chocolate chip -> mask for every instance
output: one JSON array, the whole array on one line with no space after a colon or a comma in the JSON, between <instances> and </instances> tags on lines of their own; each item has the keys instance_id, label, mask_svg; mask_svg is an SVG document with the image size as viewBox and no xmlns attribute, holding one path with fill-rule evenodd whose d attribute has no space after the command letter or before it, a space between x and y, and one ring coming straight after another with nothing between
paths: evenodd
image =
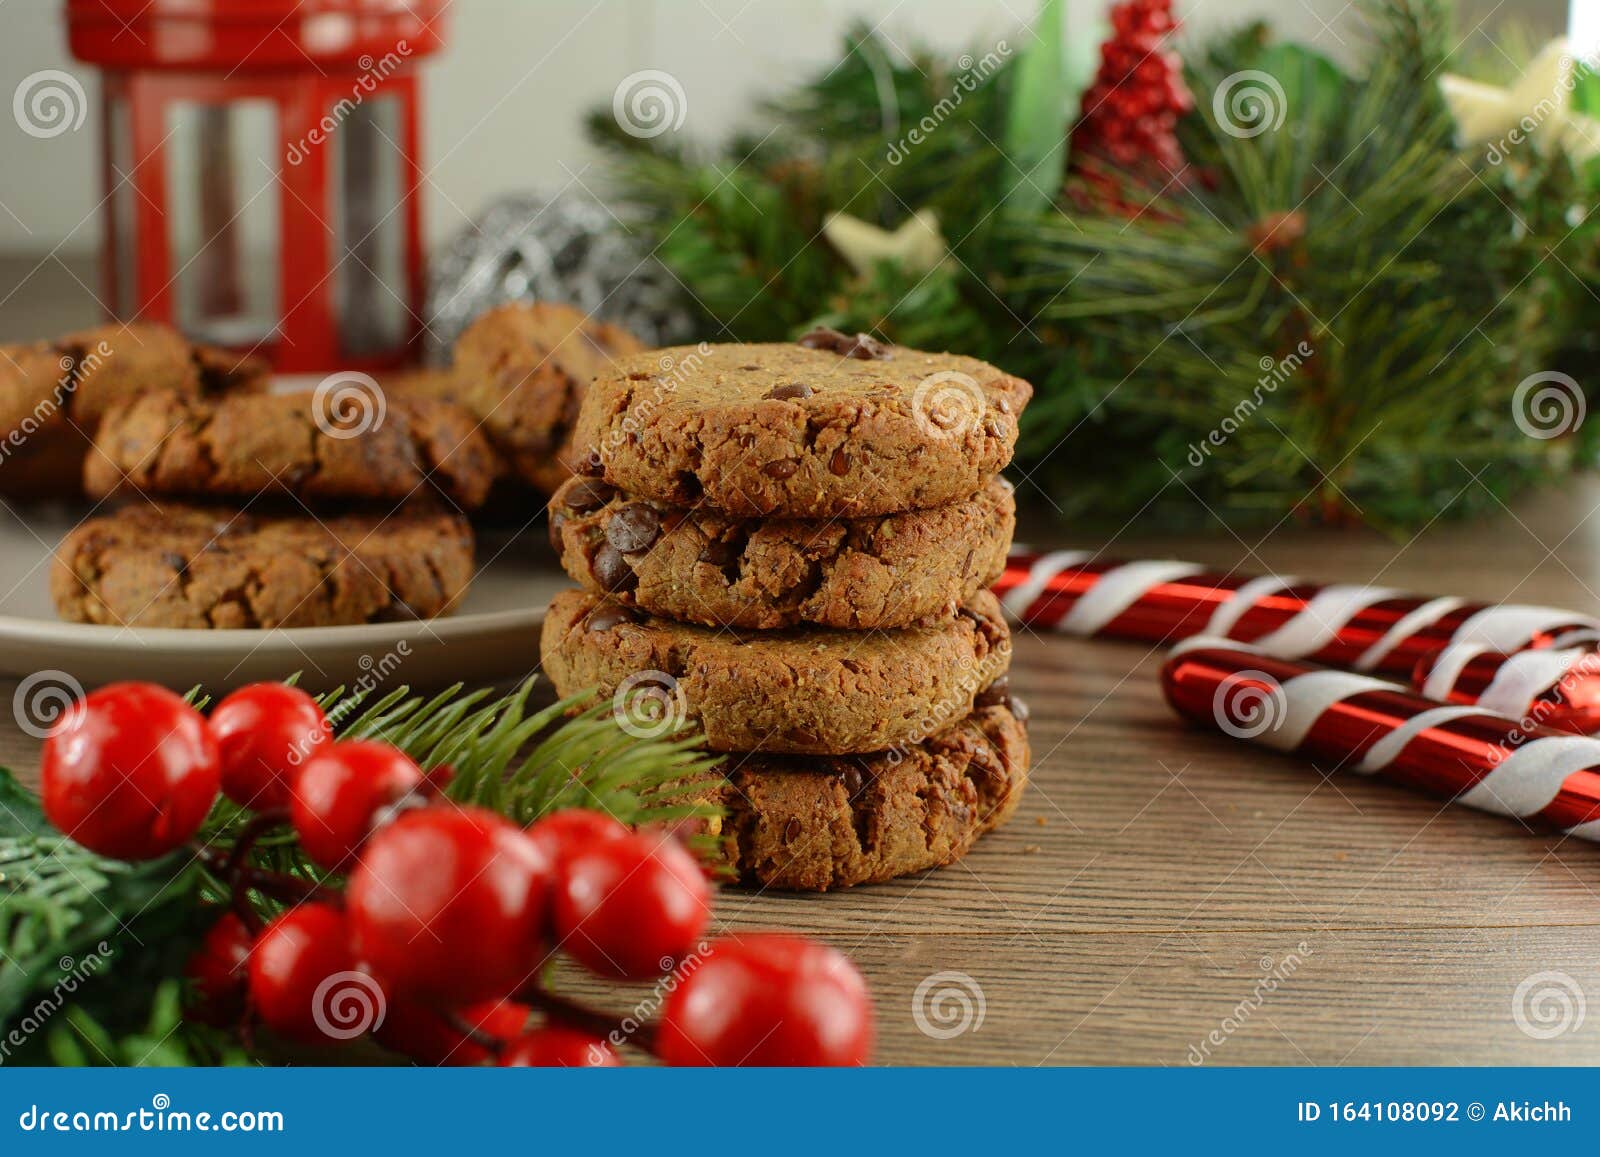
<instances>
[{"instance_id":1,"label":"chocolate chip","mask_svg":"<svg viewBox=\"0 0 1600 1157\"><path fill-rule=\"evenodd\" d=\"M842 773L842 781L849 798L853 799L862 791L865 781L862 771L857 766L847 766Z\"/></svg>"},{"instance_id":2,"label":"chocolate chip","mask_svg":"<svg viewBox=\"0 0 1600 1157\"><path fill-rule=\"evenodd\" d=\"M831 457L829 463L829 472L836 476L842 476L849 472L851 464L850 457L843 448L837 448Z\"/></svg>"},{"instance_id":3,"label":"chocolate chip","mask_svg":"<svg viewBox=\"0 0 1600 1157\"><path fill-rule=\"evenodd\" d=\"M765 396L769 399L776 400L790 400L809 397L815 392L810 386L805 383L796 381L773 387Z\"/></svg>"},{"instance_id":4,"label":"chocolate chip","mask_svg":"<svg viewBox=\"0 0 1600 1157\"><path fill-rule=\"evenodd\" d=\"M559 555L563 552L562 529L567 517L562 511L551 511L549 519L549 541L555 552Z\"/></svg>"},{"instance_id":5,"label":"chocolate chip","mask_svg":"<svg viewBox=\"0 0 1600 1157\"><path fill-rule=\"evenodd\" d=\"M861 333L851 336L830 328L818 326L801 337L796 343L807 349L832 352L842 357L864 360L881 360L891 357L893 347L874 338L869 334Z\"/></svg>"},{"instance_id":6,"label":"chocolate chip","mask_svg":"<svg viewBox=\"0 0 1600 1157\"><path fill-rule=\"evenodd\" d=\"M783 842L788 845L800 836L802 829L802 825L798 818L791 818L785 826L783 834Z\"/></svg>"},{"instance_id":7,"label":"chocolate chip","mask_svg":"<svg viewBox=\"0 0 1600 1157\"><path fill-rule=\"evenodd\" d=\"M584 623L587 631L604 632L618 625L634 622L636 617L628 608L613 604L609 604L598 609L590 614Z\"/></svg>"},{"instance_id":8,"label":"chocolate chip","mask_svg":"<svg viewBox=\"0 0 1600 1157\"><path fill-rule=\"evenodd\" d=\"M1025 701L1018 697L1011 696L1007 704L1009 711L1019 723L1026 725L1030 718L1031 712Z\"/></svg>"},{"instance_id":9,"label":"chocolate chip","mask_svg":"<svg viewBox=\"0 0 1600 1157\"><path fill-rule=\"evenodd\" d=\"M583 478L569 488L564 500L565 508L572 513L584 513L598 508L606 504L615 495L615 489L604 482L590 478Z\"/></svg>"},{"instance_id":10,"label":"chocolate chip","mask_svg":"<svg viewBox=\"0 0 1600 1157\"><path fill-rule=\"evenodd\" d=\"M763 473L772 478L779 480L785 480L794 476L800 467L797 459L780 459L767 463L763 468Z\"/></svg>"},{"instance_id":11,"label":"chocolate chip","mask_svg":"<svg viewBox=\"0 0 1600 1157\"><path fill-rule=\"evenodd\" d=\"M840 352L840 347L852 341L847 335L829 327L817 326L797 339L797 344L804 348L820 351Z\"/></svg>"},{"instance_id":12,"label":"chocolate chip","mask_svg":"<svg viewBox=\"0 0 1600 1157\"><path fill-rule=\"evenodd\" d=\"M876 339L865 333L858 333L853 340L851 347L842 353L847 357L858 360L885 360L891 357L893 347Z\"/></svg>"},{"instance_id":13,"label":"chocolate chip","mask_svg":"<svg viewBox=\"0 0 1600 1157\"><path fill-rule=\"evenodd\" d=\"M819 743L819 737L813 730L799 726L787 728L784 735L789 741L799 746L814 747Z\"/></svg>"},{"instance_id":14,"label":"chocolate chip","mask_svg":"<svg viewBox=\"0 0 1600 1157\"><path fill-rule=\"evenodd\" d=\"M715 539L707 542L696 561L722 568L736 561L738 554L736 543L730 540Z\"/></svg>"},{"instance_id":15,"label":"chocolate chip","mask_svg":"<svg viewBox=\"0 0 1600 1157\"><path fill-rule=\"evenodd\" d=\"M641 552L649 549L657 540L661 531L660 519L653 507L641 502L633 502L622 507L613 514L606 527L606 537L609 544L624 554Z\"/></svg>"},{"instance_id":16,"label":"chocolate chip","mask_svg":"<svg viewBox=\"0 0 1600 1157\"><path fill-rule=\"evenodd\" d=\"M975 697L974 706L978 708L985 708L1005 705L1010 697L1008 676L1001 676Z\"/></svg>"},{"instance_id":17,"label":"chocolate chip","mask_svg":"<svg viewBox=\"0 0 1600 1157\"><path fill-rule=\"evenodd\" d=\"M592 563L592 572L596 580L604 590L612 592L631 590L637 585L638 580L625 558L615 547L608 543L603 545L596 551Z\"/></svg>"}]
</instances>

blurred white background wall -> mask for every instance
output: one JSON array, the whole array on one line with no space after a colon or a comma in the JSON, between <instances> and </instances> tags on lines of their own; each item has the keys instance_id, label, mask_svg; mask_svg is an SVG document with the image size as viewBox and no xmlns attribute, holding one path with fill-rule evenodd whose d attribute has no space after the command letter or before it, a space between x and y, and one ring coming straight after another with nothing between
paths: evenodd
<instances>
[{"instance_id":1,"label":"blurred white background wall","mask_svg":"<svg viewBox=\"0 0 1600 1157\"><path fill-rule=\"evenodd\" d=\"M662 68L680 79L689 101L685 131L714 140L751 115L752 98L781 88L836 56L841 32L856 18L877 26L897 44L927 43L953 51L1014 35L1032 16L1030 0L456 0L449 15L449 49L424 68L429 95L424 157L430 172L426 230L433 241L449 236L479 207L504 191L555 188L592 177L581 121L588 108L608 103L619 79L638 69ZM99 242L96 142L99 112L95 71L68 58L59 0L0 0L0 95L12 93L25 76L42 69L65 68L81 80L90 98L89 120L77 131L41 141L22 132L10 117L0 117L0 253L88 252ZM1360 37L1356 8L1346 0L1178 0L1187 39L1260 17L1270 17L1282 31L1340 57L1356 51ZM1510 18L1550 31L1565 26L1568 0L1468 0L1460 5L1464 30ZM1078 51L1095 51L1105 0L1073 0L1067 36Z\"/></svg>"}]
</instances>

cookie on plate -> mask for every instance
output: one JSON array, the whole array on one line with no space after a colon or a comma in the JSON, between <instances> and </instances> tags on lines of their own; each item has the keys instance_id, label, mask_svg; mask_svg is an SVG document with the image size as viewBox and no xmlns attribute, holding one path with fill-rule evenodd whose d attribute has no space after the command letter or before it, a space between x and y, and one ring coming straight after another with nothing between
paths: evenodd
<instances>
[{"instance_id":1,"label":"cookie on plate","mask_svg":"<svg viewBox=\"0 0 1600 1157\"><path fill-rule=\"evenodd\" d=\"M107 409L148 389L170 389L194 398L207 391L260 389L268 378L264 361L189 344L167 327L145 325L103 327L40 343L0 345L0 495L35 498L66 497L81 492L83 461L100 418Z\"/></svg>"},{"instance_id":2,"label":"cookie on plate","mask_svg":"<svg viewBox=\"0 0 1600 1157\"><path fill-rule=\"evenodd\" d=\"M981 695L973 714L937 736L892 752L842 757L766 756L730 757L724 770L728 782L718 801L726 811L719 826L721 855L743 885L795 890L821 891L881 881L949 864L965 855L979 836L1003 824L1018 807L1026 783L1030 759L1023 706L1003 691Z\"/></svg>"},{"instance_id":3,"label":"cookie on plate","mask_svg":"<svg viewBox=\"0 0 1600 1157\"><path fill-rule=\"evenodd\" d=\"M1010 461L1022 410L1032 394L1028 383L974 358L893 347L868 339L819 330L795 343L682 346L625 359L593 382L578 419L574 450L585 458L579 468L633 494L680 506L707 506L732 516L810 518L860 517L933 507L970 497Z\"/></svg>"},{"instance_id":4,"label":"cookie on plate","mask_svg":"<svg viewBox=\"0 0 1600 1157\"><path fill-rule=\"evenodd\" d=\"M524 481L549 495L572 473L571 432L590 380L611 366L615 358L645 349L639 340L619 326L593 320L571 306L552 303L516 303L493 308L476 319L457 339L449 372L411 378L406 387L456 401L472 412L483 424L510 469Z\"/></svg>"},{"instance_id":5,"label":"cookie on plate","mask_svg":"<svg viewBox=\"0 0 1600 1157\"><path fill-rule=\"evenodd\" d=\"M659 729L661 717L702 730L710 751L840 754L877 751L935 734L970 713L975 697L1009 664L1011 641L997 601L987 590L942 622L890 631L854 632L812 626L772 632L729 632L649 617L588 591L565 591L551 601L543 628L541 647L543 668L563 697L591 690L615 700L624 720L636 715L640 725Z\"/></svg>"},{"instance_id":6,"label":"cookie on plate","mask_svg":"<svg viewBox=\"0 0 1600 1157\"><path fill-rule=\"evenodd\" d=\"M426 618L446 614L466 590L473 574L473 537L466 520L454 514L406 511L383 518L350 516L321 521L308 517L261 517L215 508L134 505L112 514L90 518L67 535L57 551L50 583L58 614L67 621L152 628L223 629L327 626Z\"/></svg>"},{"instance_id":7,"label":"cookie on plate","mask_svg":"<svg viewBox=\"0 0 1600 1157\"><path fill-rule=\"evenodd\" d=\"M244 497L284 490L302 499L401 501L432 488L463 508L474 508L485 500L498 469L496 457L471 415L457 406L425 398L401 399L354 387L345 392L235 395L213 400L187 399L170 392L147 395L106 415L85 466L85 488L94 498L125 491L154 495Z\"/></svg>"},{"instance_id":8,"label":"cookie on plate","mask_svg":"<svg viewBox=\"0 0 1600 1157\"><path fill-rule=\"evenodd\" d=\"M186 397L265 389L269 367L261 358L188 342L176 331L163 325L141 324L110 324L65 335L51 344L74 360L71 412L74 420L92 433L94 423L115 406L154 391L172 390Z\"/></svg>"},{"instance_id":9,"label":"cookie on plate","mask_svg":"<svg viewBox=\"0 0 1600 1157\"><path fill-rule=\"evenodd\" d=\"M766 630L808 623L844 629L894 628L949 614L1001 575L1015 523L1015 501L1009 484L994 477L975 496L925 510L849 520L736 519L705 508L684 510L621 492L596 479L579 477L566 482L550 502L550 537L568 574L584 586L653 615L709 625Z\"/></svg>"}]
</instances>

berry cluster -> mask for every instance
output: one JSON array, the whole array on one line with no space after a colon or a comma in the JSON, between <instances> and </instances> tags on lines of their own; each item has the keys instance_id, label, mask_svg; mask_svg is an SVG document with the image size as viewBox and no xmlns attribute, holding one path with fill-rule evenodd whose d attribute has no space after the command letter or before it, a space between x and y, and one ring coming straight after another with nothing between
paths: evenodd
<instances>
[{"instance_id":1,"label":"berry cluster","mask_svg":"<svg viewBox=\"0 0 1600 1157\"><path fill-rule=\"evenodd\" d=\"M427 773L396 747L369 740L338 741L314 698L286 684L258 684L233 693L206 718L174 694L151 684L117 684L94 692L68 711L45 742L41 775L43 809L62 831L97 854L132 860L159 858L192 840L221 793L255 813L228 854L196 849L232 888L234 904L213 926L188 963L192 1016L217 1025L258 1024L291 1041L332 1045L370 1033L380 1044L425 1063L604 1066L618 1064L616 1022L545 990L538 977L557 949L603 978L634 981L669 978L661 1020L631 1037L670 1065L833 1065L865 1063L873 1040L872 1008L861 977L847 959L828 947L785 935L748 935L702 943L710 918L710 889L703 869L682 845L664 834L636 832L603 813L576 809L554 813L524 829L493 812L443 799L447 769ZM262 834L287 824L312 862L348 878L343 892L248 865L249 851ZM244 897L251 891L288 907L267 923Z\"/></svg>"},{"instance_id":2,"label":"berry cluster","mask_svg":"<svg viewBox=\"0 0 1600 1157\"><path fill-rule=\"evenodd\" d=\"M1177 54L1161 47L1177 29L1170 0L1126 0L1111 7L1112 34L1101 47L1101 62L1095 78L1082 97L1080 117L1071 134L1074 170L1114 208L1127 208L1116 202L1114 178L1102 166L1139 181L1162 187L1185 167L1176 132L1177 120L1193 108L1193 99L1183 80L1181 62Z\"/></svg>"}]
</instances>

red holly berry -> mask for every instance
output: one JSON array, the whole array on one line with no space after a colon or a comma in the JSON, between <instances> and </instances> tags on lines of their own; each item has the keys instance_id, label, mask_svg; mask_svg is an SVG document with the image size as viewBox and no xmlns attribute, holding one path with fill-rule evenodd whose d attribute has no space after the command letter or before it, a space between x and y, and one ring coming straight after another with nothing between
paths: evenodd
<instances>
[{"instance_id":1,"label":"red holly berry","mask_svg":"<svg viewBox=\"0 0 1600 1157\"><path fill-rule=\"evenodd\" d=\"M289 802L291 819L304 850L313 861L328 869L340 868L365 842L380 812L421 786L425 776L415 763L398 749L380 742L355 740L330 744L306 763L294 780Z\"/></svg>"},{"instance_id":2,"label":"red holly berry","mask_svg":"<svg viewBox=\"0 0 1600 1157\"><path fill-rule=\"evenodd\" d=\"M359 971L349 944L349 931L345 915L330 905L312 902L299 905L278 917L259 936L249 958L249 1002L263 1024L278 1033L301 1042L326 1044L347 1041L375 1028L385 1010L385 997L374 978Z\"/></svg>"},{"instance_id":3,"label":"red holly berry","mask_svg":"<svg viewBox=\"0 0 1600 1157\"><path fill-rule=\"evenodd\" d=\"M657 1039L657 1054L669 1064L684 1066L838 1066L863 1064L869 1061L874 1037L873 1010L864 981L848 958L826 945L793 936L764 934L715 941L708 955L667 998Z\"/></svg>"},{"instance_id":4,"label":"red holly berry","mask_svg":"<svg viewBox=\"0 0 1600 1157\"><path fill-rule=\"evenodd\" d=\"M449 1017L435 1009L410 1001L396 999L389 1002L382 1026L372 1034L380 1044L421 1064L452 1067L478 1065L493 1059L488 1049L472 1040L451 1022L459 1021L501 1041L510 1041L522 1033L532 1012L528 1006L509 1000L480 1002L456 1009Z\"/></svg>"},{"instance_id":5,"label":"red holly berry","mask_svg":"<svg viewBox=\"0 0 1600 1157\"><path fill-rule=\"evenodd\" d=\"M492 812L474 807L435 806L406 813L370 838L349 881L346 897L355 951L397 996L447 1007L508 996L522 986L541 965L551 871L545 852L520 829Z\"/></svg>"},{"instance_id":6,"label":"red holly berry","mask_svg":"<svg viewBox=\"0 0 1600 1157\"><path fill-rule=\"evenodd\" d=\"M570 852L558 865L552 920L560 949L600 975L626 979L649 979L668 972L695 948L710 919L710 891L703 872L693 857L677 842L653 836L628 834Z\"/></svg>"},{"instance_id":7,"label":"red holly berry","mask_svg":"<svg viewBox=\"0 0 1600 1157\"><path fill-rule=\"evenodd\" d=\"M539 820L528 828L528 835L544 849L553 865L571 853L602 842L620 838L629 834L630 829L604 812L579 808L569 808L552 813Z\"/></svg>"},{"instance_id":8,"label":"red holly berry","mask_svg":"<svg viewBox=\"0 0 1600 1157\"><path fill-rule=\"evenodd\" d=\"M185 1007L190 1018L218 1027L227 1027L239 1021L245 1010L248 985L248 962L252 947L252 935L237 914L227 911L213 924L186 963L183 974L191 984Z\"/></svg>"},{"instance_id":9,"label":"red holly berry","mask_svg":"<svg viewBox=\"0 0 1600 1157\"><path fill-rule=\"evenodd\" d=\"M502 1051L498 1063L502 1067L618 1067L622 1063L608 1042L578 1030L554 1023L528 1032L513 1041Z\"/></svg>"},{"instance_id":10,"label":"red holly berry","mask_svg":"<svg viewBox=\"0 0 1600 1157\"><path fill-rule=\"evenodd\" d=\"M153 684L121 683L96 690L66 712L43 744L41 772L41 802L46 815L56 827L83 846L102 855L127 860L154 859L188 841L204 820L219 794L218 750L202 716L173 693Z\"/></svg>"},{"instance_id":11,"label":"red holly berry","mask_svg":"<svg viewBox=\"0 0 1600 1157\"><path fill-rule=\"evenodd\" d=\"M315 700L303 690L281 683L259 683L242 688L224 698L210 714L209 727L216 740L221 761L222 792L239 805L260 811L286 806L295 776L310 758L332 740L327 718Z\"/></svg>"}]
</instances>

